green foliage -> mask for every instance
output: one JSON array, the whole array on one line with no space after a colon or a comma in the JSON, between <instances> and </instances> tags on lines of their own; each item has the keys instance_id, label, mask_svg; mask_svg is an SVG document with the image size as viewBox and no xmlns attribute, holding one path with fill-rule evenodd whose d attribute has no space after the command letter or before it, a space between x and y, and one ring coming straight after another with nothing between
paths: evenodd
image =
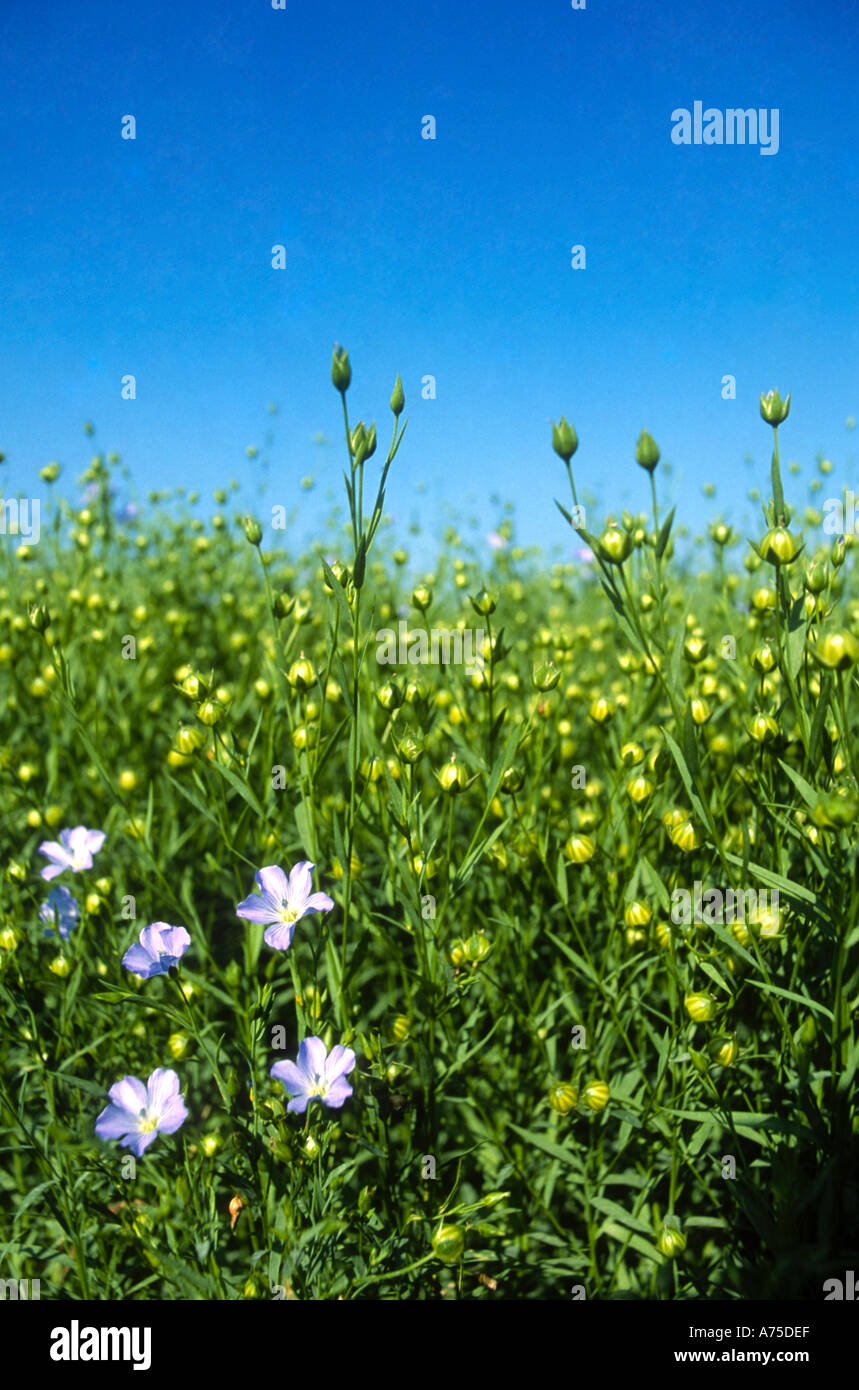
<instances>
[{"instance_id":1,"label":"green foliage","mask_svg":"<svg viewBox=\"0 0 859 1390\"><path fill-rule=\"evenodd\" d=\"M335 353L333 377L344 404L349 512L342 560L286 553L238 517L205 525L180 507L151 511L135 524L112 519L106 466L97 471L99 502L82 513L59 501L29 557L4 538L0 595L0 991L5 1025L0 1046L0 1275L26 1278L37 1262L44 1298L566 1298L574 1281L592 1298L811 1298L855 1257L859 1212L854 1013L859 997L854 674L832 660L825 671L810 656L832 627L859 634L854 569L815 558L816 593L804 590L800 565L781 565L762 599L762 573L726 567L723 527L710 572L695 579L673 551L673 508L660 526L650 450L653 517L630 518L613 556L545 569L510 544L483 571L457 536L448 535L433 576L410 576L384 516L385 492L396 487L403 388L391 398L396 428L386 460L374 458L375 432L348 427L349 359ZM175 1068L190 1116L174 1137L160 1135L127 1178L127 1151L95 1139L93 1125L115 1080ZM235 911L261 866L309 860L336 909L299 920L289 953L272 952ZM287 1114L284 1090L268 1073L310 1034L355 1048L354 1095L340 1111L312 1103L304 1119ZM80 823L108 834L92 870L62 877L83 915L67 942L45 937L39 844ZM483 628L485 664L471 675L462 664L380 665L377 632L396 625L414 590L409 627ZM157 921L186 926L193 941L177 979L131 977L119 963L143 925ZM731 921L671 922L673 895L705 889L779 892L779 909ZM786 514L776 445L773 507ZM569 472L574 432L564 421L561 454ZM767 672L750 661L764 642L775 656ZM365 515L364 477L376 479L376 500Z\"/></svg>"}]
</instances>

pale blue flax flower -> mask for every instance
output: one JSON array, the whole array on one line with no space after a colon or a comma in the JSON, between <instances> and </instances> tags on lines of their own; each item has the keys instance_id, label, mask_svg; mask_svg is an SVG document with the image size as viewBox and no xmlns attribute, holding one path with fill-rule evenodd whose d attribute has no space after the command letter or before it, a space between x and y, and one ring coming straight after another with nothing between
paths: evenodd
<instances>
[{"instance_id":1,"label":"pale blue flax flower","mask_svg":"<svg viewBox=\"0 0 859 1390\"><path fill-rule=\"evenodd\" d=\"M274 949L287 950L291 942L296 922L310 912L331 910L334 906L333 900L325 894L312 892L311 870L316 866L309 861L302 861L291 870L288 880L283 870L276 866L266 866L256 873L255 878L260 892L251 894L236 907L237 915L252 922L268 926L264 936L265 942Z\"/></svg>"},{"instance_id":2,"label":"pale blue flax flower","mask_svg":"<svg viewBox=\"0 0 859 1390\"><path fill-rule=\"evenodd\" d=\"M69 867L74 873L94 867L92 855L100 850L106 837L104 832L88 829L83 826L61 830L59 842L43 842L37 851L54 861L41 870L41 877L47 881L57 876Z\"/></svg>"},{"instance_id":3,"label":"pale blue flax flower","mask_svg":"<svg viewBox=\"0 0 859 1390\"><path fill-rule=\"evenodd\" d=\"M150 1074L147 1084L135 1077L127 1076L112 1086L108 1093L111 1102L96 1119L95 1130L98 1137L105 1140L121 1139L121 1147L127 1147L139 1158L159 1133L172 1134L184 1123L188 1116L187 1108L179 1091L179 1078L173 1070L158 1068Z\"/></svg>"},{"instance_id":4,"label":"pale blue flax flower","mask_svg":"<svg viewBox=\"0 0 859 1390\"><path fill-rule=\"evenodd\" d=\"M71 930L81 920L78 902L65 886L57 886L51 890L45 903L41 906L39 915L42 921L48 924L45 934L46 938L52 936L55 930L62 940L68 940Z\"/></svg>"},{"instance_id":5,"label":"pale blue flax flower","mask_svg":"<svg viewBox=\"0 0 859 1390\"><path fill-rule=\"evenodd\" d=\"M122 958L122 966L145 979L167 974L171 967L176 966L190 944L190 935L184 927L157 922L147 926L140 931L139 944L132 945Z\"/></svg>"},{"instance_id":6,"label":"pale blue flax flower","mask_svg":"<svg viewBox=\"0 0 859 1390\"><path fill-rule=\"evenodd\" d=\"M338 1043L328 1054L324 1043L319 1037L308 1037L301 1042L296 1063L286 1060L276 1063L271 1069L270 1075L282 1083L291 1098L287 1106L288 1111L303 1115L310 1100L318 1099L330 1108L340 1108L354 1091L345 1078L355 1067L356 1059L354 1051Z\"/></svg>"}]
</instances>

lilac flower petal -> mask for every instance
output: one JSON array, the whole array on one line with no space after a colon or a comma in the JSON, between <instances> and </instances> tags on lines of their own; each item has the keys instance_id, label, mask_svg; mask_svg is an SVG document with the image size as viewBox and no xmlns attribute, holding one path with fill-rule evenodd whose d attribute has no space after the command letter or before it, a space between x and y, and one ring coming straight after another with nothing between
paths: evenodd
<instances>
[{"instance_id":1,"label":"lilac flower petal","mask_svg":"<svg viewBox=\"0 0 859 1390\"><path fill-rule=\"evenodd\" d=\"M326 894L320 892L312 895L308 898L304 904L304 911L330 911L335 905L332 899Z\"/></svg>"},{"instance_id":2,"label":"lilac flower petal","mask_svg":"<svg viewBox=\"0 0 859 1390\"><path fill-rule=\"evenodd\" d=\"M324 1077L327 1052L324 1042L318 1037L312 1036L304 1039L299 1048L297 1063L298 1067L310 1081Z\"/></svg>"},{"instance_id":3,"label":"lilac flower petal","mask_svg":"<svg viewBox=\"0 0 859 1390\"><path fill-rule=\"evenodd\" d=\"M180 1083L178 1075L172 1069L158 1068L150 1074L147 1085L147 1105L154 1112L159 1112L166 1108L173 1099L178 1096Z\"/></svg>"},{"instance_id":4,"label":"lilac flower petal","mask_svg":"<svg viewBox=\"0 0 859 1390\"><path fill-rule=\"evenodd\" d=\"M290 873L288 887L288 898L291 906L298 908L304 905L312 890L312 883L311 872L315 865L309 861L302 861L295 866Z\"/></svg>"},{"instance_id":5,"label":"lilac flower petal","mask_svg":"<svg viewBox=\"0 0 859 1390\"><path fill-rule=\"evenodd\" d=\"M108 1105L99 1115L95 1124L95 1132L98 1137L107 1140L119 1139L129 1132L134 1122L134 1118L128 1110L114 1105Z\"/></svg>"},{"instance_id":6,"label":"lilac flower petal","mask_svg":"<svg viewBox=\"0 0 859 1390\"><path fill-rule=\"evenodd\" d=\"M162 943L168 955L174 958L178 958L182 956L191 944L191 936L184 927L168 927L162 933Z\"/></svg>"},{"instance_id":7,"label":"lilac flower petal","mask_svg":"<svg viewBox=\"0 0 859 1390\"><path fill-rule=\"evenodd\" d=\"M149 978L154 964L151 957L141 945L135 943L126 952L122 958L122 966L132 973L140 975L145 979Z\"/></svg>"},{"instance_id":8,"label":"lilac flower petal","mask_svg":"<svg viewBox=\"0 0 859 1390\"><path fill-rule=\"evenodd\" d=\"M101 831L91 830L86 832L85 845L90 854L97 853L101 848L106 837L106 833Z\"/></svg>"},{"instance_id":9,"label":"lilac flower petal","mask_svg":"<svg viewBox=\"0 0 859 1390\"><path fill-rule=\"evenodd\" d=\"M288 897L288 883L283 870L277 866L265 866L255 874L255 878L263 896L279 906Z\"/></svg>"},{"instance_id":10,"label":"lilac flower petal","mask_svg":"<svg viewBox=\"0 0 859 1390\"><path fill-rule=\"evenodd\" d=\"M110 1088L108 1092L109 1099L116 1106L128 1111L133 1115L138 1115L141 1109L145 1108L147 1104L147 1095L145 1087L140 1079L130 1076L126 1076Z\"/></svg>"},{"instance_id":11,"label":"lilac flower petal","mask_svg":"<svg viewBox=\"0 0 859 1390\"><path fill-rule=\"evenodd\" d=\"M339 1108L353 1095L353 1089L344 1077L340 1077L327 1091L324 1097L324 1104L331 1108Z\"/></svg>"},{"instance_id":12,"label":"lilac flower petal","mask_svg":"<svg viewBox=\"0 0 859 1390\"><path fill-rule=\"evenodd\" d=\"M158 1125L159 1131L166 1134L172 1134L181 1126L188 1117L188 1112L182 1097L178 1095L173 1097L163 1112Z\"/></svg>"},{"instance_id":13,"label":"lilac flower petal","mask_svg":"<svg viewBox=\"0 0 859 1390\"><path fill-rule=\"evenodd\" d=\"M55 841L51 842L46 841L39 845L38 852L58 861L66 862L68 858L67 849L60 843Z\"/></svg>"},{"instance_id":14,"label":"lilac flower petal","mask_svg":"<svg viewBox=\"0 0 859 1390\"><path fill-rule=\"evenodd\" d=\"M236 915L254 923L267 925L277 920L269 901L257 894L252 894L236 906Z\"/></svg>"},{"instance_id":15,"label":"lilac flower petal","mask_svg":"<svg viewBox=\"0 0 859 1390\"><path fill-rule=\"evenodd\" d=\"M157 1137L158 1133L157 1128L143 1133L137 1133L128 1140L124 1142L123 1146L129 1147L132 1152L138 1157L142 1157L145 1150Z\"/></svg>"},{"instance_id":16,"label":"lilac flower petal","mask_svg":"<svg viewBox=\"0 0 859 1390\"><path fill-rule=\"evenodd\" d=\"M274 1064L270 1072L271 1076L282 1083L290 1093L303 1092L307 1084L307 1078L298 1069L295 1063L289 1060L283 1060Z\"/></svg>"},{"instance_id":17,"label":"lilac flower petal","mask_svg":"<svg viewBox=\"0 0 859 1390\"><path fill-rule=\"evenodd\" d=\"M47 866L41 870L41 876L44 881L49 881L63 872L68 865L53 864Z\"/></svg>"},{"instance_id":18,"label":"lilac flower petal","mask_svg":"<svg viewBox=\"0 0 859 1390\"><path fill-rule=\"evenodd\" d=\"M287 950L291 943L294 932L294 924L277 923L268 927L264 935L264 941L272 948L278 950Z\"/></svg>"},{"instance_id":19,"label":"lilac flower petal","mask_svg":"<svg viewBox=\"0 0 859 1390\"><path fill-rule=\"evenodd\" d=\"M356 1056L353 1050L337 1043L331 1050L328 1056L325 1068L326 1080L330 1083L334 1083L340 1078L348 1074L354 1069L356 1062Z\"/></svg>"},{"instance_id":20,"label":"lilac flower petal","mask_svg":"<svg viewBox=\"0 0 859 1390\"><path fill-rule=\"evenodd\" d=\"M307 1094L303 1093L290 1100L287 1106L287 1112L298 1114L304 1114L306 1110L310 1098Z\"/></svg>"}]
</instances>

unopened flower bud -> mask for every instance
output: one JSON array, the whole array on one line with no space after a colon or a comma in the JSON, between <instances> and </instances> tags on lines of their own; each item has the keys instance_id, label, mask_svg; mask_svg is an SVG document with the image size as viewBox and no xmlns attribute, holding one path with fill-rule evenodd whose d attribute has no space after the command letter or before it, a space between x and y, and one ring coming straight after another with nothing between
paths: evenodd
<instances>
[{"instance_id":1,"label":"unopened flower bud","mask_svg":"<svg viewBox=\"0 0 859 1390\"><path fill-rule=\"evenodd\" d=\"M610 1089L606 1082L594 1080L586 1084L581 1093L581 1098L584 1104L597 1113L604 1109L610 1100Z\"/></svg>"},{"instance_id":2,"label":"unopened flower bud","mask_svg":"<svg viewBox=\"0 0 859 1390\"><path fill-rule=\"evenodd\" d=\"M535 688L541 692L547 692L553 689L560 683L561 673L551 659L549 662L538 664L533 669L532 677Z\"/></svg>"},{"instance_id":3,"label":"unopened flower bud","mask_svg":"<svg viewBox=\"0 0 859 1390\"><path fill-rule=\"evenodd\" d=\"M783 527L776 527L770 529L760 543L759 550L763 559L776 567L792 563L797 558L801 548L795 538L790 531Z\"/></svg>"},{"instance_id":4,"label":"unopened flower bud","mask_svg":"<svg viewBox=\"0 0 859 1390\"><path fill-rule=\"evenodd\" d=\"M451 794L459 794L467 785L468 779L466 771L461 765L456 763L454 754L448 763L444 766L439 774L439 781L443 790Z\"/></svg>"},{"instance_id":5,"label":"unopened flower bud","mask_svg":"<svg viewBox=\"0 0 859 1390\"><path fill-rule=\"evenodd\" d=\"M790 405L791 393L787 396L786 401L782 402L778 391L772 390L765 395L761 394L760 403L760 413L763 419L775 429L788 417Z\"/></svg>"},{"instance_id":6,"label":"unopened flower bud","mask_svg":"<svg viewBox=\"0 0 859 1390\"><path fill-rule=\"evenodd\" d=\"M386 682L377 692L377 699L382 708L388 711L393 711L399 708L403 704L404 698L403 692L399 686L392 682Z\"/></svg>"},{"instance_id":7,"label":"unopened flower bud","mask_svg":"<svg viewBox=\"0 0 859 1390\"><path fill-rule=\"evenodd\" d=\"M29 620L32 627L38 632L45 632L50 625L51 619L47 605L43 603L32 603L29 607Z\"/></svg>"},{"instance_id":8,"label":"unopened flower bud","mask_svg":"<svg viewBox=\"0 0 859 1390\"><path fill-rule=\"evenodd\" d=\"M716 1001L712 996L704 992L688 994L683 1002L690 1017L696 1022L706 1022L712 1020L716 1012Z\"/></svg>"},{"instance_id":9,"label":"unopened flower bud","mask_svg":"<svg viewBox=\"0 0 859 1390\"><path fill-rule=\"evenodd\" d=\"M295 603L295 598L284 592L283 592L275 595L272 606L273 613L276 618L285 618L291 613Z\"/></svg>"},{"instance_id":10,"label":"unopened flower bud","mask_svg":"<svg viewBox=\"0 0 859 1390\"><path fill-rule=\"evenodd\" d=\"M245 516L243 523L243 527L247 540L253 545L259 547L262 540L262 529L258 521L250 516Z\"/></svg>"},{"instance_id":11,"label":"unopened flower bud","mask_svg":"<svg viewBox=\"0 0 859 1390\"><path fill-rule=\"evenodd\" d=\"M208 683L204 677L198 672L192 672L185 676L181 683L181 690L194 701L203 698L208 692Z\"/></svg>"},{"instance_id":12,"label":"unopened flower bud","mask_svg":"<svg viewBox=\"0 0 859 1390\"><path fill-rule=\"evenodd\" d=\"M197 707L196 714L197 719L207 727L212 727L219 723L226 713L225 705L218 700L210 699L203 702Z\"/></svg>"},{"instance_id":13,"label":"unopened flower bud","mask_svg":"<svg viewBox=\"0 0 859 1390\"><path fill-rule=\"evenodd\" d=\"M483 586L476 595L469 597L475 611L481 616L489 616L494 612L497 605L497 601L495 597L487 591Z\"/></svg>"},{"instance_id":14,"label":"unopened flower bud","mask_svg":"<svg viewBox=\"0 0 859 1390\"><path fill-rule=\"evenodd\" d=\"M400 740L397 745L397 751L401 759L408 764L413 765L418 762L424 751L423 738L407 732Z\"/></svg>"},{"instance_id":15,"label":"unopened flower bud","mask_svg":"<svg viewBox=\"0 0 859 1390\"><path fill-rule=\"evenodd\" d=\"M596 849L595 842L588 835L580 834L574 834L567 841L564 848L565 857L571 862L577 864L587 863L594 856Z\"/></svg>"},{"instance_id":16,"label":"unopened flower bud","mask_svg":"<svg viewBox=\"0 0 859 1390\"><path fill-rule=\"evenodd\" d=\"M615 526L606 529L598 539L598 550L603 560L611 564L622 565L629 555L633 547L632 537L626 532Z\"/></svg>"},{"instance_id":17,"label":"unopened flower bud","mask_svg":"<svg viewBox=\"0 0 859 1390\"><path fill-rule=\"evenodd\" d=\"M575 1108L578 1102L578 1091L571 1083L557 1083L550 1088L548 1096L549 1105L558 1113L563 1115L567 1114Z\"/></svg>"},{"instance_id":18,"label":"unopened flower bud","mask_svg":"<svg viewBox=\"0 0 859 1390\"><path fill-rule=\"evenodd\" d=\"M560 425L553 425L552 441L554 450L566 463L570 460L578 448L578 440L573 426L567 423L566 418L562 417Z\"/></svg>"},{"instance_id":19,"label":"unopened flower bud","mask_svg":"<svg viewBox=\"0 0 859 1390\"><path fill-rule=\"evenodd\" d=\"M637 463L649 473L653 473L660 459L660 452L654 439L643 429L636 446L635 455Z\"/></svg>"},{"instance_id":20,"label":"unopened flower bud","mask_svg":"<svg viewBox=\"0 0 859 1390\"><path fill-rule=\"evenodd\" d=\"M662 1254L671 1259L677 1258L686 1248L686 1238L680 1230L666 1225L661 1232L658 1242L658 1247Z\"/></svg>"},{"instance_id":21,"label":"unopened flower bud","mask_svg":"<svg viewBox=\"0 0 859 1390\"><path fill-rule=\"evenodd\" d=\"M848 669L859 661L859 643L847 629L837 629L825 633L814 642L808 644L808 649L817 662L825 668L839 671Z\"/></svg>"},{"instance_id":22,"label":"unopened flower bud","mask_svg":"<svg viewBox=\"0 0 859 1390\"><path fill-rule=\"evenodd\" d=\"M333 352L331 373L332 381L335 387L341 394L345 394L351 382L351 367L347 351L336 344Z\"/></svg>"},{"instance_id":23,"label":"unopened flower bud","mask_svg":"<svg viewBox=\"0 0 859 1390\"><path fill-rule=\"evenodd\" d=\"M390 399L390 407L396 418L399 417L404 407L405 396L402 383L399 373L396 379L395 386Z\"/></svg>"},{"instance_id":24,"label":"unopened flower bud","mask_svg":"<svg viewBox=\"0 0 859 1390\"><path fill-rule=\"evenodd\" d=\"M306 658L302 651L298 660L292 663L287 674L287 680L292 688L304 691L309 689L316 684L316 675L312 663Z\"/></svg>"}]
</instances>

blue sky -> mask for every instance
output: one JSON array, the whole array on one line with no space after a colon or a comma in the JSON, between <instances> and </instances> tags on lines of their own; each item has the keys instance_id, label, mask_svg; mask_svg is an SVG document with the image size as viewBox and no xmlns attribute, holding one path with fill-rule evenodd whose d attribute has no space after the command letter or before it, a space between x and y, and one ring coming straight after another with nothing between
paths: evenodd
<instances>
[{"instance_id":1,"label":"blue sky","mask_svg":"<svg viewBox=\"0 0 859 1390\"><path fill-rule=\"evenodd\" d=\"M482 534L501 516L490 496L514 499L521 542L575 545L551 501L567 483L550 446L550 420L566 414L580 435L576 482L599 497L597 513L648 502L647 478L632 462L636 436L647 426L672 464L671 493L693 529L711 515L700 486L711 479L728 515L753 481L765 487L772 436L757 414L762 389L794 392L782 453L810 466L819 450L833 459L832 489L855 481L855 447L844 421L859 410L859 278L856 273L859 6L856 2L621 5L591 0L583 12L564 0L352 4L229 0L197 7L156 0L135 8L91 0L46 12L26 0L4 0L0 9L0 448L8 455L0 487L40 496L37 469L57 458L67 491L93 451L81 424L94 420L98 448L119 450L140 490L180 483L206 493L236 475L252 500L256 473L243 451L271 434L269 503L301 501L304 536L321 526L327 488L342 489L342 420L329 373L333 342L347 346L354 368L349 410L391 433L387 401L399 370L411 423L390 481L388 501L406 540L410 520L433 526L449 506L475 514ZM701 99L705 106L779 109L779 153L767 156L754 146L675 146L671 112ZM137 399L121 400L123 374L135 374ZM586 246L586 270L571 269L571 246ZM124 115L135 115L136 140L119 138ZM271 269L271 247L286 246L286 269ZM721 399L724 375L736 376L736 400ZM422 117L435 116L436 140L421 139ZM421 399L421 380L436 377L437 399ZM318 479L312 494L297 490L306 473Z\"/></svg>"}]
</instances>

